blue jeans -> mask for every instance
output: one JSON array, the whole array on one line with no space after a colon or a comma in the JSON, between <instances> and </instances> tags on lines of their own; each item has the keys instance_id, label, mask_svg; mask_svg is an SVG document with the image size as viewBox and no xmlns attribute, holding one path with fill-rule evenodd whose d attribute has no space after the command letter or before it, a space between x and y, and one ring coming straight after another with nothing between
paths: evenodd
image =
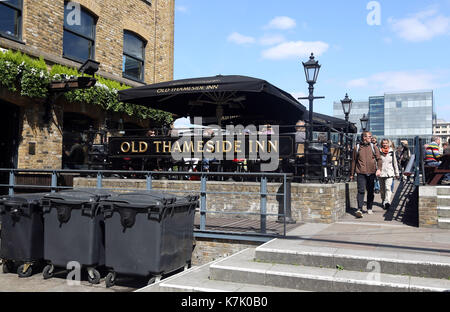
<instances>
[{"instance_id":1,"label":"blue jeans","mask_svg":"<svg viewBox=\"0 0 450 312\"><path fill-rule=\"evenodd\" d=\"M375 178L374 190L376 191L380 191L380 184L378 178Z\"/></svg>"}]
</instances>

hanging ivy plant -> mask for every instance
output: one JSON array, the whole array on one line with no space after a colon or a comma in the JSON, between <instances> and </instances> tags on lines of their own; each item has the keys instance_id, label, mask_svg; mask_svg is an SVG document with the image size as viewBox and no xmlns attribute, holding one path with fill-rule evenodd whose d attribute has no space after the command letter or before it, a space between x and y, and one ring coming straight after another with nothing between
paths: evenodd
<instances>
[{"instance_id":1,"label":"hanging ivy plant","mask_svg":"<svg viewBox=\"0 0 450 312\"><path fill-rule=\"evenodd\" d=\"M49 71L43 58L36 59L20 52L15 52L8 50L0 54L0 85L13 92L20 90L20 94L32 98L44 98L48 96L48 86L51 81L61 81L82 76L76 69L60 65L54 65ZM172 114L162 111L149 108L139 105L124 103L119 101L118 91L130 88L130 86L96 75L97 82L95 87L67 92L65 94L66 99L71 102L80 102L93 105L97 105L106 110L122 113L145 120L149 119L161 125L167 125L173 122L173 118Z\"/></svg>"}]
</instances>

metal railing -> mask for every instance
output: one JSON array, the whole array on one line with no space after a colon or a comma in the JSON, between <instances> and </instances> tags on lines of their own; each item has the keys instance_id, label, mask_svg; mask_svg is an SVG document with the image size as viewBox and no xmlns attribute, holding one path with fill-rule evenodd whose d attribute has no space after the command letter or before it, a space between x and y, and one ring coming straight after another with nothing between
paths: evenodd
<instances>
[{"instance_id":1,"label":"metal railing","mask_svg":"<svg viewBox=\"0 0 450 312\"><path fill-rule=\"evenodd\" d=\"M62 190L73 189L73 186L63 186L58 183L64 175L76 175L76 176L96 179L95 188L113 191L138 191L143 189L129 188L104 188L104 182L108 179L125 177L145 180L145 190L152 190L155 178L164 176L173 178L180 177L197 177L201 189L195 190L161 190L173 193L198 193L200 197L200 205L199 209L200 221L199 228L194 231L195 237L217 238L264 242L276 237L286 237L287 224L296 222L291 218L291 197L290 186L292 179L292 174L278 173L232 173L188 172L115 171L105 170L45 170L23 169L0 169L0 176L7 176L9 182L0 184L0 188L7 188L7 194L13 196L16 191L23 190L27 191L34 190L41 192L56 192ZM208 209L207 200L209 195L235 195L260 196L260 209L258 213L249 211L220 211ZM260 181L259 192L227 192L207 191L208 179L214 177L255 178ZM244 231L216 230L208 229L208 215L233 215L241 217L259 216L259 231L252 226ZM16 179L21 174L37 174L50 176L49 185L17 184ZM277 213L269 213L267 208L269 196L282 197L282 202ZM282 225L281 233L268 229L268 217L276 217L278 225ZM268 179L282 183L278 193L268 193Z\"/></svg>"}]
</instances>

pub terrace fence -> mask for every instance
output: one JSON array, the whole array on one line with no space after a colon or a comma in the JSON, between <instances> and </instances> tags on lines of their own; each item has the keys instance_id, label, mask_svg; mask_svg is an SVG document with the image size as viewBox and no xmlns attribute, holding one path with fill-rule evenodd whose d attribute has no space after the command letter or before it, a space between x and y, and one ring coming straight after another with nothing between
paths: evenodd
<instances>
[{"instance_id":1,"label":"pub terrace fence","mask_svg":"<svg viewBox=\"0 0 450 312\"><path fill-rule=\"evenodd\" d=\"M154 179L162 176L169 177L183 176L196 177L200 183L200 189L194 190L164 190L173 193L197 193L200 197L200 206L197 212L200 218L198 228L194 229L194 237L233 239L260 242L264 242L277 237L285 237L288 223L294 223L291 218L290 203L291 197L290 184L292 180L292 174L268 173L223 173L179 172L154 172L132 171L84 170L48 170L0 169L0 175L2 179L7 178L8 182L0 184L1 196L12 195L16 193L43 192L55 192L73 189L73 186L66 186L67 177L84 177L97 179L95 188L121 192L142 191L142 189L130 188L105 188L104 183L109 179L115 179L119 177L145 180L146 190L153 190ZM230 210L226 211L220 211L208 209L207 198L214 195L240 195L258 196L260 203L259 212ZM208 180L219 177L226 178L232 177L236 179L251 177L260 181L259 192L220 192L207 190ZM48 182L40 185L20 184L16 181L22 175L37 175L49 177ZM220 226L220 219L208 216L237 216L245 222L240 222L239 231L226 226ZM270 213L267 208L269 195L283 199L277 213ZM268 179L282 183L277 193L268 193ZM259 220L259 226L245 219L251 216L256 216ZM267 220L271 217L276 218L276 222ZM208 223L209 219L216 224L213 226Z\"/></svg>"},{"instance_id":2,"label":"pub terrace fence","mask_svg":"<svg viewBox=\"0 0 450 312\"><path fill-rule=\"evenodd\" d=\"M96 135L93 130L87 131L88 143L90 147L89 161L85 169L116 170L167 171L194 171L205 172L209 171L222 172L261 172L261 159L252 160L248 159L223 160L219 161L211 160L205 162L205 158L191 158L175 161L169 153L165 155L133 154L118 154L116 141L125 143L129 148L131 144L126 139L156 140L158 141L177 140L181 137L180 133L189 132L192 137L201 136L207 140L217 137L217 133L204 135L212 128L205 127L201 128L179 128L172 130L167 128L149 129L109 130L116 135L107 143L103 138L107 136L105 131L99 133L102 139L102 144L92 144L93 140ZM286 125L278 126L280 148L291 150L289 155L280 155L278 169L274 172L281 173L292 173L295 182L304 183L331 183L348 181L350 172L352 149L354 141L354 134L334 128L332 122L324 122L314 121L313 141L308 140L308 131L310 131L310 125ZM303 141L295 141L299 132L305 133ZM226 130L221 128L220 136L226 136ZM270 141L271 134L265 133ZM233 135L242 135L241 132ZM160 158L156 162L155 157ZM176 131L175 136L172 131Z\"/></svg>"}]
</instances>

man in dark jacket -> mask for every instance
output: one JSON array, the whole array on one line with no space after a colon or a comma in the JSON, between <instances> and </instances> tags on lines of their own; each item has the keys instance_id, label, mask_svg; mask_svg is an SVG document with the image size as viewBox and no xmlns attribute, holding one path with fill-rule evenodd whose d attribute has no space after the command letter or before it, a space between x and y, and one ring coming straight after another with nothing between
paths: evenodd
<instances>
[{"instance_id":1,"label":"man in dark jacket","mask_svg":"<svg viewBox=\"0 0 450 312\"><path fill-rule=\"evenodd\" d=\"M357 174L358 196L357 195L358 209L356 215L359 219L363 217L362 210L364 203L365 192L367 189L367 208L368 214L373 214L372 208L374 199L374 187L375 179L381 175L382 161L379 149L374 146L371 142L372 138L372 134L369 132L363 132L362 137L362 143L355 148L353 152L351 172L350 179L353 180L355 173Z\"/></svg>"}]
</instances>

